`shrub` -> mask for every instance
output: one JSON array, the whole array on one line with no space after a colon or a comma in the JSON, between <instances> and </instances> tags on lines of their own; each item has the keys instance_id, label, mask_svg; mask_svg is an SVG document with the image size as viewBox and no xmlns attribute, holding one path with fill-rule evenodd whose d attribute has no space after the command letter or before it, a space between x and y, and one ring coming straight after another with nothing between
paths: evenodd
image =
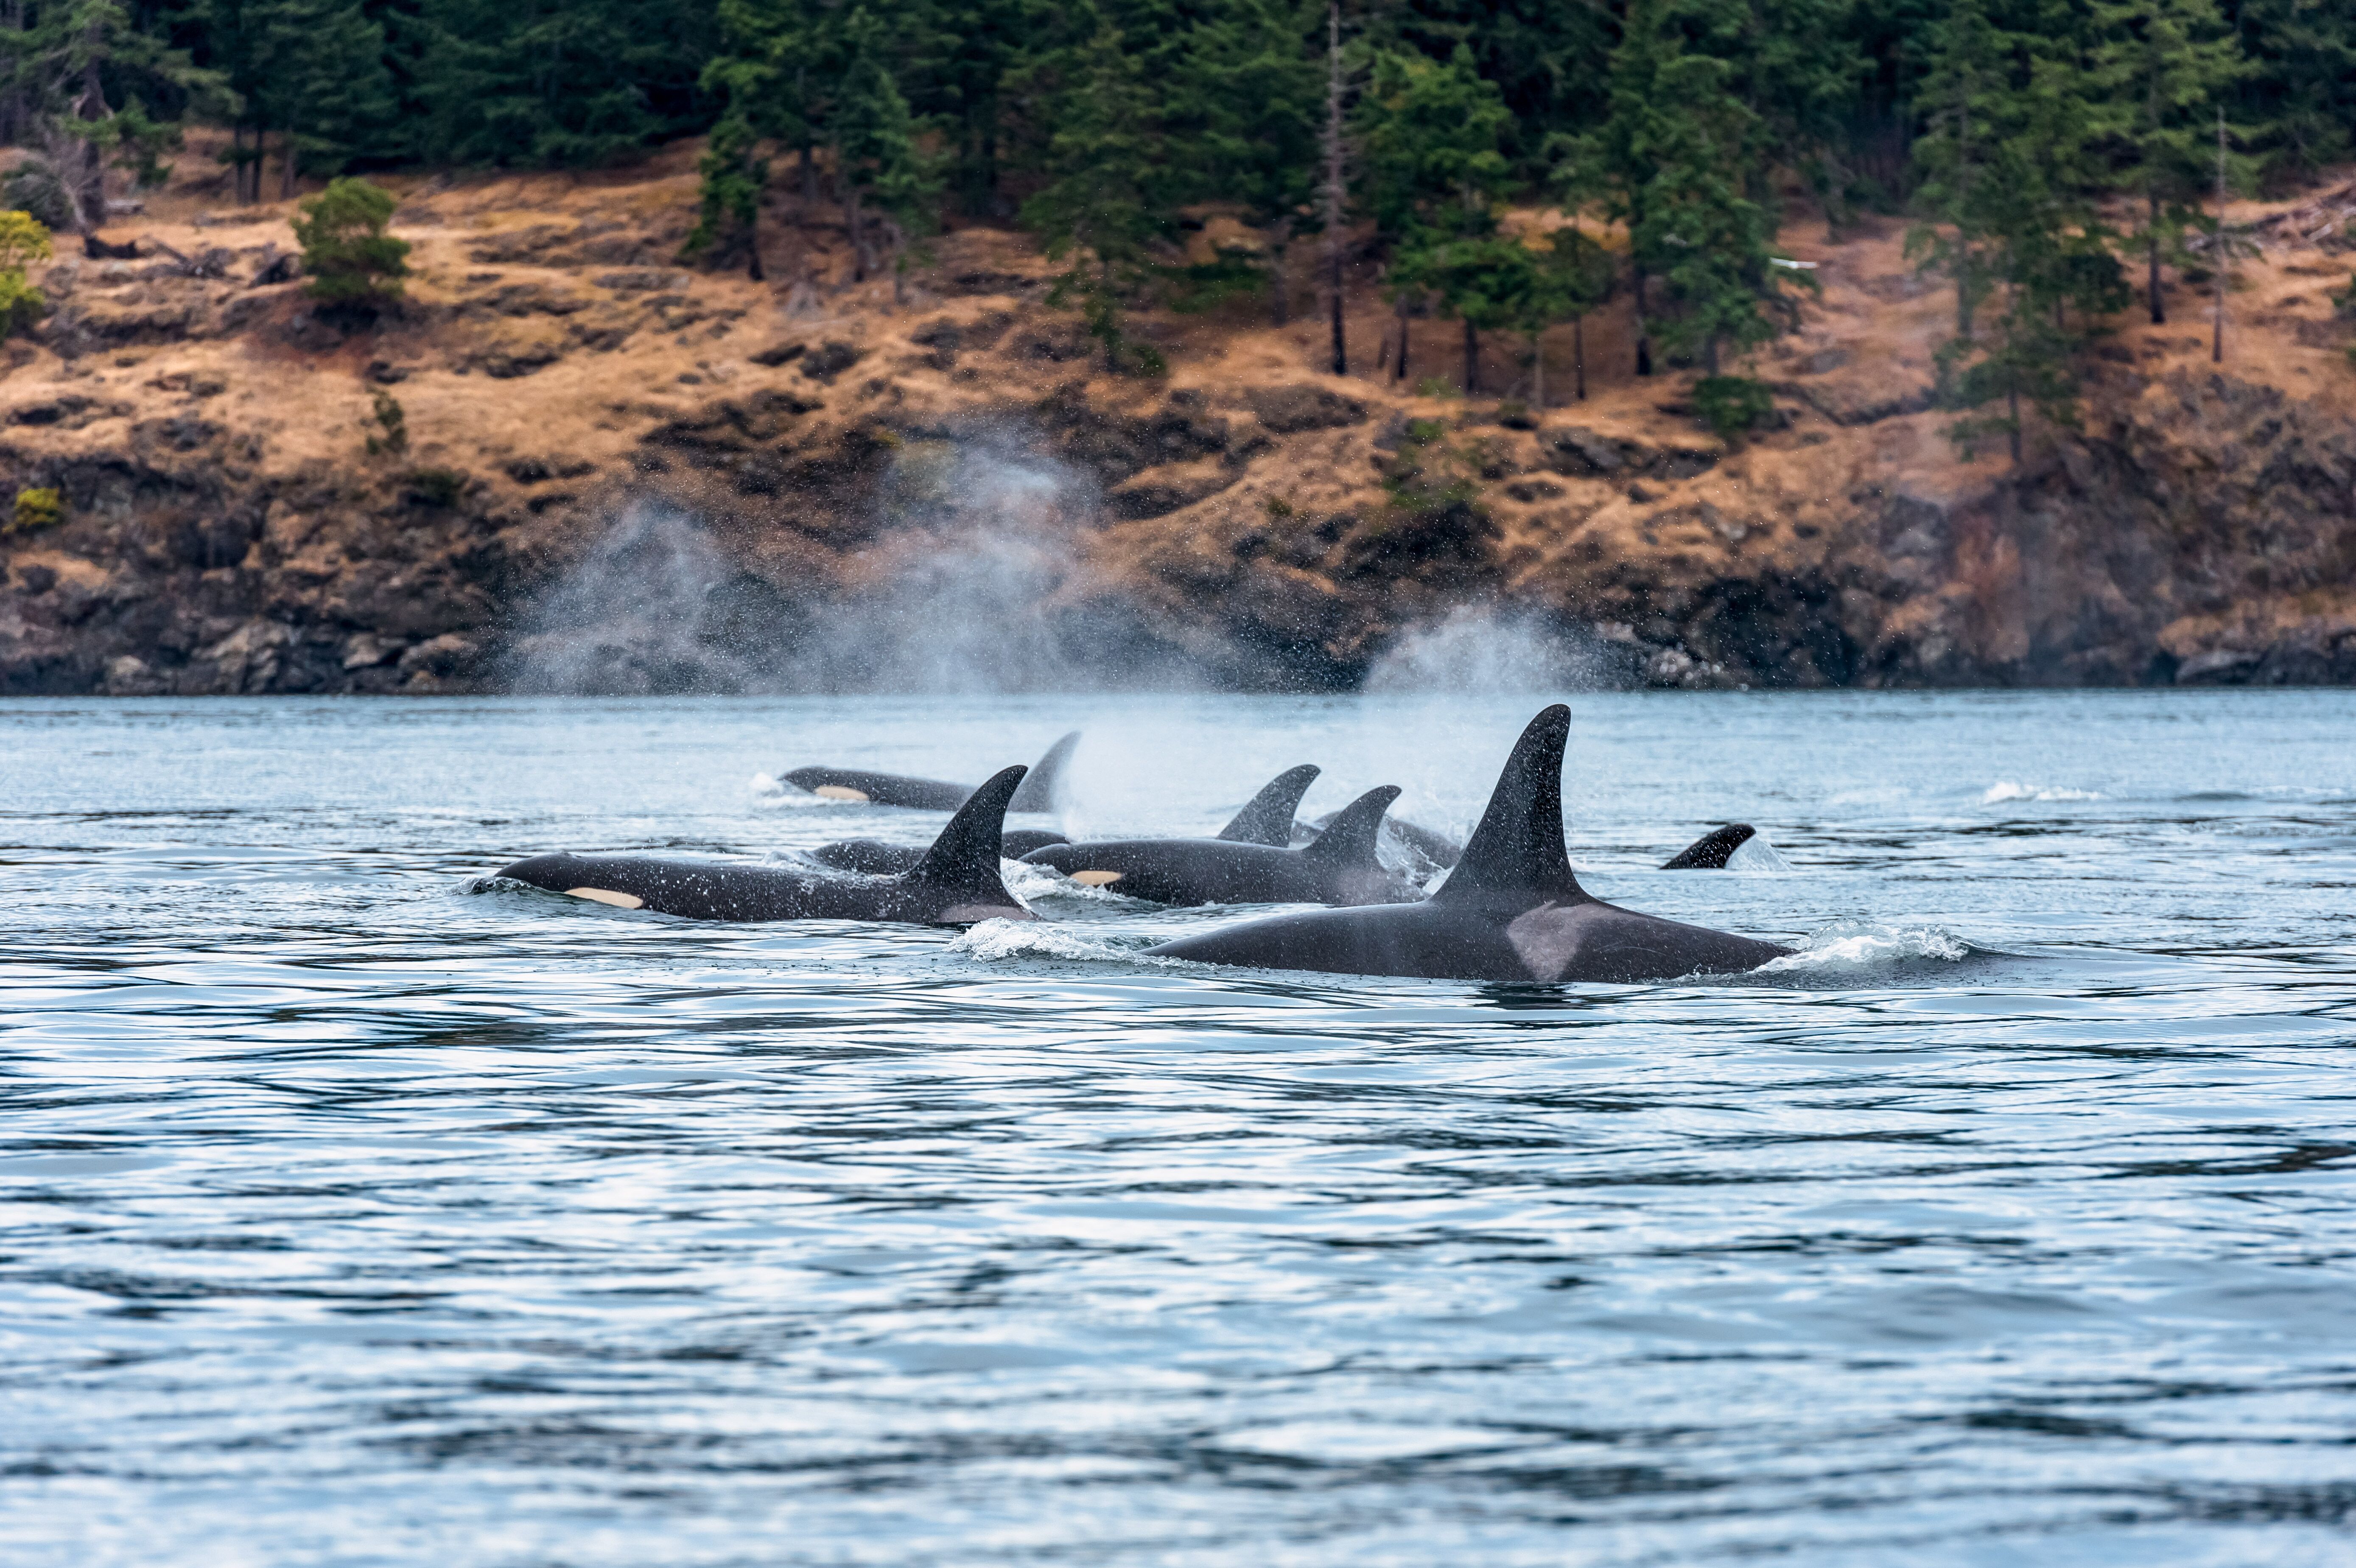
<instances>
[{"instance_id":1,"label":"shrub","mask_svg":"<svg viewBox=\"0 0 2356 1568\"><path fill-rule=\"evenodd\" d=\"M46 296L27 280L26 270L32 263L48 258L53 253L49 231L24 210L0 211L0 336L11 335L30 326L47 310Z\"/></svg>"},{"instance_id":2,"label":"shrub","mask_svg":"<svg viewBox=\"0 0 2356 1568\"><path fill-rule=\"evenodd\" d=\"M22 211L50 230L70 227L76 218L72 199L53 165L44 158L29 156L0 178L0 207Z\"/></svg>"},{"instance_id":3,"label":"shrub","mask_svg":"<svg viewBox=\"0 0 2356 1568\"><path fill-rule=\"evenodd\" d=\"M1714 375L1702 377L1693 388L1692 402L1695 412L1708 427L1722 439L1731 440L1760 424L1773 413L1772 399L1767 388L1757 381L1744 377Z\"/></svg>"},{"instance_id":4,"label":"shrub","mask_svg":"<svg viewBox=\"0 0 2356 1568\"><path fill-rule=\"evenodd\" d=\"M54 525L63 521L66 512L61 493L57 488L33 488L21 490L16 494L9 532L29 532Z\"/></svg>"},{"instance_id":5,"label":"shrub","mask_svg":"<svg viewBox=\"0 0 2356 1568\"><path fill-rule=\"evenodd\" d=\"M319 195L303 200L292 226L303 251L303 270L311 279L309 294L332 305L365 307L400 295L410 245L384 232L396 203L391 194L359 177L337 177Z\"/></svg>"},{"instance_id":6,"label":"shrub","mask_svg":"<svg viewBox=\"0 0 2356 1568\"><path fill-rule=\"evenodd\" d=\"M408 444L405 424L405 412L400 403L387 392L380 389L374 392L373 416L383 432L381 436L370 435L365 446L369 456L376 456L381 453L401 454L406 452Z\"/></svg>"},{"instance_id":7,"label":"shrub","mask_svg":"<svg viewBox=\"0 0 2356 1568\"><path fill-rule=\"evenodd\" d=\"M437 467L421 467L411 471L405 477L408 498L419 503L439 509L446 509L455 505L467 488L467 476L455 470Z\"/></svg>"}]
</instances>

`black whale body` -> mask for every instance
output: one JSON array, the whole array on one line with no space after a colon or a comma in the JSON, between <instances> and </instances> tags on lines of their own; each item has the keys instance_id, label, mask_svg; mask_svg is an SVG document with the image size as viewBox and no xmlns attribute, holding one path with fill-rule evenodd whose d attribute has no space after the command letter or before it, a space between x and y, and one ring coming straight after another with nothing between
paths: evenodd
<instances>
[{"instance_id":1,"label":"black whale body","mask_svg":"<svg viewBox=\"0 0 2356 1568\"><path fill-rule=\"evenodd\" d=\"M1376 856L1376 839L1384 811L1399 790L1387 786L1370 791L1336 814L1329 830L1309 846L1296 851L1239 837L1095 841L1053 844L1023 856L1025 864L1049 866L1075 878L1130 897L1170 905L1308 902L1344 905L1383 903L1417 896L1392 877ZM1268 832L1281 832L1289 823L1292 807L1317 770L1303 767L1279 778L1226 831L1250 830L1255 822ZM1269 793L1282 789L1292 792L1276 815L1266 811Z\"/></svg>"},{"instance_id":2,"label":"black whale body","mask_svg":"<svg viewBox=\"0 0 2356 1568\"><path fill-rule=\"evenodd\" d=\"M834 842L803 853L809 858L832 869L871 875L894 875L914 868L926 854L926 846L868 839L855 839ZM1018 860L1033 850L1066 841L1064 833L1047 830L1007 830L1001 833L1000 854L1003 858Z\"/></svg>"},{"instance_id":3,"label":"black whale body","mask_svg":"<svg viewBox=\"0 0 2356 1568\"><path fill-rule=\"evenodd\" d=\"M924 810L955 811L975 793L976 786L874 771L815 765L795 768L783 775L783 780L802 789L841 800ZM1059 738L1031 769L1023 785L1005 809L1014 812L1051 811L1063 770L1081 736L1076 730Z\"/></svg>"},{"instance_id":4,"label":"black whale body","mask_svg":"<svg viewBox=\"0 0 2356 1568\"><path fill-rule=\"evenodd\" d=\"M1007 768L976 790L914 867L896 876L868 878L799 873L776 867L630 855L543 854L517 862L497 874L502 878L616 907L717 922L822 918L958 925L992 918L1026 919L1035 918L1006 892L1000 871L1000 844L1004 813L1026 770Z\"/></svg>"},{"instance_id":5,"label":"black whale body","mask_svg":"<svg viewBox=\"0 0 2356 1568\"><path fill-rule=\"evenodd\" d=\"M1483 816L1446 883L1428 899L1408 906L1308 911L1248 921L1155 946L1148 953L1208 963L1360 974L1485 981L1633 983L1752 970L1790 950L1773 944L1652 917L1594 899L1580 886L1569 865L1563 833L1560 778L1569 711L1559 704L1543 710L1524 732L1500 778Z\"/></svg>"}]
</instances>

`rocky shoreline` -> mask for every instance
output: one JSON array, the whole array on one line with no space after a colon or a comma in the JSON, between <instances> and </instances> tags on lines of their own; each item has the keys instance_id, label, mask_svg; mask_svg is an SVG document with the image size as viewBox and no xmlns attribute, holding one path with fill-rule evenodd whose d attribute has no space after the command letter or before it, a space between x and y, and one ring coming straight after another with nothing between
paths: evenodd
<instances>
[{"instance_id":1,"label":"rocky shoreline","mask_svg":"<svg viewBox=\"0 0 2356 1568\"><path fill-rule=\"evenodd\" d=\"M2356 389L2313 256L2262 257L2229 365L2212 371L2185 332L2124 333L2094 371L2082 427L2037 441L2023 466L1957 456L1927 403L1927 347L1947 306L1910 283L1892 231L1807 249L1826 285L1803 330L1770 354L1777 426L1730 449L1676 405L1677 382L1598 379L1590 402L1545 413L1312 373L1308 334L1243 318L1152 321L1173 367L1162 380L1098 375L1074 321L1043 302L1040 263L1010 234L955 233L907 299L879 285L812 297L674 266L685 176L655 171L637 184L541 189L522 181L412 192L399 220L419 263L405 309L363 330L320 320L295 283L262 282L283 252L283 215L156 232L187 260L60 263L46 280L57 309L0 377L0 463L13 489L57 489L65 515L0 532L0 690L13 694L774 690L1183 682L1261 689L1355 687L1406 640L1473 612L1539 629L1578 681L1608 685L1797 687L2356 682ZM1353 334L1372 346L1386 323L1371 290ZM1612 354L1611 321L1586 328L1591 364Z\"/></svg>"}]
</instances>

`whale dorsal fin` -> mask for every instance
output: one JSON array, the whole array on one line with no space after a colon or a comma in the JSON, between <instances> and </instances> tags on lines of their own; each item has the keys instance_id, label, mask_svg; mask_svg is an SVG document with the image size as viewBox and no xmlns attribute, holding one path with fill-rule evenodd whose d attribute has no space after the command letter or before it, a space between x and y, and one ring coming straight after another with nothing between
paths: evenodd
<instances>
[{"instance_id":1,"label":"whale dorsal fin","mask_svg":"<svg viewBox=\"0 0 2356 1568\"><path fill-rule=\"evenodd\" d=\"M1009 802L1027 772L1020 766L1004 769L980 787L957 811L920 861L905 877L948 892L988 894L993 902L1013 903L1004 888L1000 867L1003 818Z\"/></svg>"},{"instance_id":2,"label":"whale dorsal fin","mask_svg":"<svg viewBox=\"0 0 2356 1568\"><path fill-rule=\"evenodd\" d=\"M1526 729L1504 768L1483 815L1456 865L1432 900L1448 903L1483 902L1526 898L1528 906L1584 897L1568 860L1561 811L1561 772L1569 719L1569 707L1555 703L1538 714Z\"/></svg>"},{"instance_id":3,"label":"whale dorsal fin","mask_svg":"<svg viewBox=\"0 0 2356 1568\"><path fill-rule=\"evenodd\" d=\"M1331 866L1377 866L1376 841L1385 812L1401 791L1395 786L1382 786L1366 793L1333 816L1320 838L1299 852L1306 858Z\"/></svg>"},{"instance_id":4,"label":"whale dorsal fin","mask_svg":"<svg viewBox=\"0 0 2356 1568\"><path fill-rule=\"evenodd\" d=\"M1322 771L1316 765L1300 765L1272 779L1215 836L1219 840L1285 848L1290 847L1293 815L1302 796Z\"/></svg>"},{"instance_id":5,"label":"whale dorsal fin","mask_svg":"<svg viewBox=\"0 0 2356 1568\"><path fill-rule=\"evenodd\" d=\"M1734 823L1722 826L1699 838L1664 864L1661 869L1723 869L1737 849L1755 835L1756 829L1748 823Z\"/></svg>"},{"instance_id":6,"label":"whale dorsal fin","mask_svg":"<svg viewBox=\"0 0 2356 1568\"><path fill-rule=\"evenodd\" d=\"M1021 812L1049 812L1056 810L1055 798L1061 789L1063 773L1082 736L1076 730L1061 736L1033 765L1008 804L1007 811Z\"/></svg>"}]
</instances>

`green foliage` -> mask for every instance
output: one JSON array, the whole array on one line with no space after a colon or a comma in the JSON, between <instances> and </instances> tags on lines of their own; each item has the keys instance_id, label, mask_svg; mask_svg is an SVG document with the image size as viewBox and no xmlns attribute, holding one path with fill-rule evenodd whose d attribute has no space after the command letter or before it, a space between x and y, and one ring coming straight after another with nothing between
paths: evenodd
<instances>
[{"instance_id":1,"label":"green foliage","mask_svg":"<svg viewBox=\"0 0 2356 1568\"><path fill-rule=\"evenodd\" d=\"M1174 209L1184 190L1140 63L1109 21L1101 20L1085 41L1052 58L1031 80L1050 107L1045 122L1054 127L1041 162L1047 181L1022 208L1023 221L1044 238L1048 257L1067 263L1048 295L1051 304L1076 306L1113 371L1161 369L1158 353L1128 341L1119 318L1126 299L1149 290L1160 278L1156 252L1174 226Z\"/></svg>"},{"instance_id":2,"label":"green foliage","mask_svg":"<svg viewBox=\"0 0 2356 1568\"><path fill-rule=\"evenodd\" d=\"M768 178L769 164L757 151L759 140L744 105L739 103L714 126L699 163L701 184L698 220L683 243L682 254L690 259L728 252L740 248L748 252L750 275L757 280L763 276L757 242L757 222L760 201Z\"/></svg>"},{"instance_id":3,"label":"green foliage","mask_svg":"<svg viewBox=\"0 0 2356 1568\"><path fill-rule=\"evenodd\" d=\"M398 297L407 273L408 244L384 231L396 205L391 194L361 178L338 177L323 192L300 203L300 214L291 224L302 251L309 294L333 305L365 306Z\"/></svg>"},{"instance_id":4,"label":"green foliage","mask_svg":"<svg viewBox=\"0 0 2356 1568\"><path fill-rule=\"evenodd\" d=\"M403 151L393 82L385 62L387 36L362 0L199 0L191 14L202 20L209 62L235 96L232 145L217 155L238 169L241 193L258 198L265 142L274 139L279 157L315 173L337 174L361 153Z\"/></svg>"},{"instance_id":5,"label":"green foliage","mask_svg":"<svg viewBox=\"0 0 2356 1568\"><path fill-rule=\"evenodd\" d=\"M32 326L48 309L44 293L27 282L26 270L36 262L48 259L53 252L50 231L26 211L0 211L0 336L12 336Z\"/></svg>"},{"instance_id":6,"label":"green foliage","mask_svg":"<svg viewBox=\"0 0 2356 1568\"><path fill-rule=\"evenodd\" d=\"M1774 413L1772 395L1765 384L1750 378L1724 375L1707 375L1696 381L1691 396L1695 412L1719 438L1730 441L1766 422Z\"/></svg>"},{"instance_id":7,"label":"green foliage","mask_svg":"<svg viewBox=\"0 0 2356 1568\"><path fill-rule=\"evenodd\" d=\"M467 476L459 471L442 467L418 467L402 476L407 498L416 503L444 510L455 506L464 494L468 483Z\"/></svg>"},{"instance_id":8,"label":"green foliage","mask_svg":"<svg viewBox=\"0 0 2356 1568\"><path fill-rule=\"evenodd\" d=\"M932 231L941 186L935 161L919 143L917 125L891 70L885 24L873 13L863 7L852 10L843 28L848 59L832 123L837 183L842 192L858 278L877 268L879 255L889 255L894 274L905 269L913 241Z\"/></svg>"},{"instance_id":9,"label":"green foliage","mask_svg":"<svg viewBox=\"0 0 2356 1568\"><path fill-rule=\"evenodd\" d=\"M702 124L695 87L718 44L715 10L704 5L676 5L668 0L423 0L414 26L423 42L415 84L423 120L416 151L435 160L480 165L588 166L607 163L667 135Z\"/></svg>"},{"instance_id":10,"label":"green foliage","mask_svg":"<svg viewBox=\"0 0 2356 1568\"><path fill-rule=\"evenodd\" d=\"M18 533L31 532L55 525L63 521L66 514L61 491L55 488L27 488L16 492L8 532Z\"/></svg>"},{"instance_id":11,"label":"green foliage","mask_svg":"<svg viewBox=\"0 0 2356 1568\"><path fill-rule=\"evenodd\" d=\"M1429 516L1453 509L1470 507L1479 493L1480 454L1468 446L1461 447L1447 442L1445 427L1439 421L1410 420L1398 446L1381 469L1381 482L1387 493L1386 510L1397 518Z\"/></svg>"},{"instance_id":12,"label":"green foliage","mask_svg":"<svg viewBox=\"0 0 2356 1568\"><path fill-rule=\"evenodd\" d=\"M372 416L381 430L381 435L371 435L367 438L366 450L369 456L405 454L409 445L403 406L388 392L379 388L373 394Z\"/></svg>"}]
</instances>

